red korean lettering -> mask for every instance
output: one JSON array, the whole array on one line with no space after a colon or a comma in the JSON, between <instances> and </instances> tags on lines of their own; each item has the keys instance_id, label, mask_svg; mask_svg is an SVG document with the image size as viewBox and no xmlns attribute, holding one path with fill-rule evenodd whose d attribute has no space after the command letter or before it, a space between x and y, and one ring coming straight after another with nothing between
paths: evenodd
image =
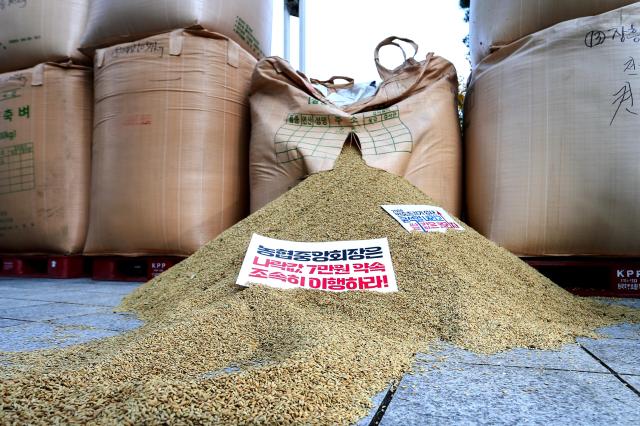
<instances>
[{"instance_id":1,"label":"red korean lettering","mask_svg":"<svg viewBox=\"0 0 640 426\"><path fill-rule=\"evenodd\" d=\"M308 284L310 288L315 289L323 289L323 284L322 279L309 277L308 280Z\"/></svg>"},{"instance_id":2,"label":"red korean lettering","mask_svg":"<svg viewBox=\"0 0 640 426\"><path fill-rule=\"evenodd\" d=\"M345 284L345 278L340 278L330 277L328 278L324 278L325 282L325 284L328 290L339 291L343 291L346 289Z\"/></svg>"},{"instance_id":3,"label":"red korean lettering","mask_svg":"<svg viewBox=\"0 0 640 426\"><path fill-rule=\"evenodd\" d=\"M290 284L297 285L301 287L305 287L305 278L306 277L297 275L291 274L287 276L287 282Z\"/></svg>"},{"instance_id":4,"label":"red korean lettering","mask_svg":"<svg viewBox=\"0 0 640 426\"><path fill-rule=\"evenodd\" d=\"M336 264L334 265L330 265L330 269L333 274L337 274L340 275L345 274L349 274L350 272L350 265L348 264Z\"/></svg>"},{"instance_id":5,"label":"red korean lettering","mask_svg":"<svg viewBox=\"0 0 640 426\"><path fill-rule=\"evenodd\" d=\"M269 279L274 279L279 280L285 282L287 282L287 276L284 274L280 272L273 272L269 273Z\"/></svg>"},{"instance_id":6,"label":"red korean lettering","mask_svg":"<svg viewBox=\"0 0 640 426\"><path fill-rule=\"evenodd\" d=\"M267 277L268 279L268 272L266 269L258 268L252 268L251 273L250 271L249 277L262 278L266 279Z\"/></svg>"}]
</instances>

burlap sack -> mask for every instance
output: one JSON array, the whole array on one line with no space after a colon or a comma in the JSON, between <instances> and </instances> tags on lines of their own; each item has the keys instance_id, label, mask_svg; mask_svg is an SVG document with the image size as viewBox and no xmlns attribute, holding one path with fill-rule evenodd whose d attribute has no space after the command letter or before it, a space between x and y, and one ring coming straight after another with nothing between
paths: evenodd
<instances>
[{"instance_id":1,"label":"burlap sack","mask_svg":"<svg viewBox=\"0 0 640 426\"><path fill-rule=\"evenodd\" d=\"M0 253L69 254L81 252L85 241L88 218L92 105L92 76L89 68L51 64L40 64L33 68L0 75Z\"/></svg>"},{"instance_id":2,"label":"burlap sack","mask_svg":"<svg viewBox=\"0 0 640 426\"><path fill-rule=\"evenodd\" d=\"M394 70L385 69L378 60L378 51L384 45L396 45L397 37L390 37L380 42L375 51L375 60L383 82L374 96L342 108L333 105L301 74L296 72L286 61L275 57L265 58L259 62L253 76L250 100L252 116L252 129L250 155L251 209L255 211L291 188L307 175L332 169L344 143L349 138L357 137L365 162L370 166L382 169L403 177L439 202L450 212L457 215L460 211L461 159L461 145L456 101L457 79L455 68L445 59L429 54L421 63L411 57ZM417 45L410 40L399 39L410 43L417 52Z\"/></svg>"},{"instance_id":3,"label":"burlap sack","mask_svg":"<svg viewBox=\"0 0 640 426\"><path fill-rule=\"evenodd\" d=\"M87 25L81 44L83 50L89 53L98 48L131 41L180 28L197 27L223 34L235 41L257 58L262 57L270 52L272 25L272 0L91 0Z\"/></svg>"},{"instance_id":4,"label":"burlap sack","mask_svg":"<svg viewBox=\"0 0 640 426\"><path fill-rule=\"evenodd\" d=\"M640 13L640 2L602 15L568 21L521 39L485 58L476 68L467 96L465 110L465 132L468 217L471 225L491 239L515 253L523 255L587 255L640 256L640 196L640 145L637 140L640 129L640 108L637 102L640 91L640 57L638 53Z\"/></svg>"},{"instance_id":5,"label":"burlap sack","mask_svg":"<svg viewBox=\"0 0 640 426\"><path fill-rule=\"evenodd\" d=\"M77 50L86 20L89 0L0 0L0 72L4 72L23 69L44 62L71 59L78 63L90 63L90 59L85 56Z\"/></svg>"},{"instance_id":6,"label":"burlap sack","mask_svg":"<svg viewBox=\"0 0 640 426\"><path fill-rule=\"evenodd\" d=\"M470 6L470 52L471 62L474 67L486 56L497 49L513 42L520 38L564 21L581 17L599 14L636 2L634 0L473 0Z\"/></svg>"},{"instance_id":7,"label":"burlap sack","mask_svg":"<svg viewBox=\"0 0 640 426\"><path fill-rule=\"evenodd\" d=\"M96 51L95 59L95 107L90 228L85 251L89 254L111 254L140 255L151 254L188 255L246 215L248 204L248 158L249 120L248 93L251 76L256 60L236 43L219 34L202 31L180 30Z\"/></svg>"}]
</instances>

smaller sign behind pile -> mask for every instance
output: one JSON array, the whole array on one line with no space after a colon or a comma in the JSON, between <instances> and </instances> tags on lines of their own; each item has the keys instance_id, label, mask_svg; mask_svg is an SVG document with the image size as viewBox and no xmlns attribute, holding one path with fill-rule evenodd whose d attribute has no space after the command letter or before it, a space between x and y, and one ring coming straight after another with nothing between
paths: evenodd
<instances>
[{"instance_id":1,"label":"smaller sign behind pile","mask_svg":"<svg viewBox=\"0 0 640 426\"><path fill-rule=\"evenodd\" d=\"M449 229L461 231L464 230L443 208L435 206L425 205L382 205L381 207L395 219L403 228L409 232L415 231L420 232L445 232Z\"/></svg>"}]
</instances>

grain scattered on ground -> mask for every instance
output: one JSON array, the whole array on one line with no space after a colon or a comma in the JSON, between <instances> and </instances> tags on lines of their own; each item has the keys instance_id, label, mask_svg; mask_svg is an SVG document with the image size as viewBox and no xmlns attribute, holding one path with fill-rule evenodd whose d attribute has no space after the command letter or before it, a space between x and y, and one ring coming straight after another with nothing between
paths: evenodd
<instances>
[{"instance_id":1,"label":"grain scattered on ground","mask_svg":"<svg viewBox=\"0 0 640 426\"><path fill-rule=\"evenodd\" d=\"M553 349L580 336L593 336L596 327L623 321L639 321L639 312L628 308L607 306L571 295L516 258L467 227L465 231L427 234L407 233L379 206L383 204L431 204L435 203L403 179L365 165L354 148L345 148L335 170L310 176L297 187L221 235L185 261L137 290L125 300L120 309L134 311L147 322L142 328L120 336L62 350L3 356L0 421L4 423L158 423L349 424L368 413L371 397L410 369L415 352L427 350L431 342L444 340L474 351L488 353L518 347ZM393 294L359 293L334 294L304 290L285 291L259 287L242 290L234 285L248 242L254 232L270 237L298 241L324 241L388 237L400 292Z\"/></svg>"}]
</instances>

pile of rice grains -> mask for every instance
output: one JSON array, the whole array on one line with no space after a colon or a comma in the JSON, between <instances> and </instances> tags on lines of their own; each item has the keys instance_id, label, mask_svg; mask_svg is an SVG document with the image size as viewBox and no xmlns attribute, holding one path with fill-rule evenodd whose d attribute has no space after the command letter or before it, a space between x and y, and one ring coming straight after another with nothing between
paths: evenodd
<instances>
[{"instance_id":1,"label":"pile of rice grains","mask_svg":"<svg viewBox=\"0 0 640 426\"><path fill-rule=\"evenodd\" d=\"M427 350L438 338L474 351L488 353L516 347L555 348L580 336L594 336L594 328L621 321L639 321L639 312L624 307L611 307L573 296L468 227L462 232L421 234L407 232L379 207L383 204L433 204L432 200L403 179L364 165L356 148L345 147L335 170L310 176L291 191L222 234L185 261L137 290L125 300L120 309L135 312L147 323L140 329L112 338L59 350L4 355L1 370L2 422L38 423L77 422L112 423L305 423L350 424L365 415L371 407L370 398L410 369L415 353ZM234 284L249 241L254 232L270 237L298 241L326 241L388 237L399 287L399 293L332 293L304 290L277 290L258 286L242 290Z\"/></svg>"}]
</instances>

